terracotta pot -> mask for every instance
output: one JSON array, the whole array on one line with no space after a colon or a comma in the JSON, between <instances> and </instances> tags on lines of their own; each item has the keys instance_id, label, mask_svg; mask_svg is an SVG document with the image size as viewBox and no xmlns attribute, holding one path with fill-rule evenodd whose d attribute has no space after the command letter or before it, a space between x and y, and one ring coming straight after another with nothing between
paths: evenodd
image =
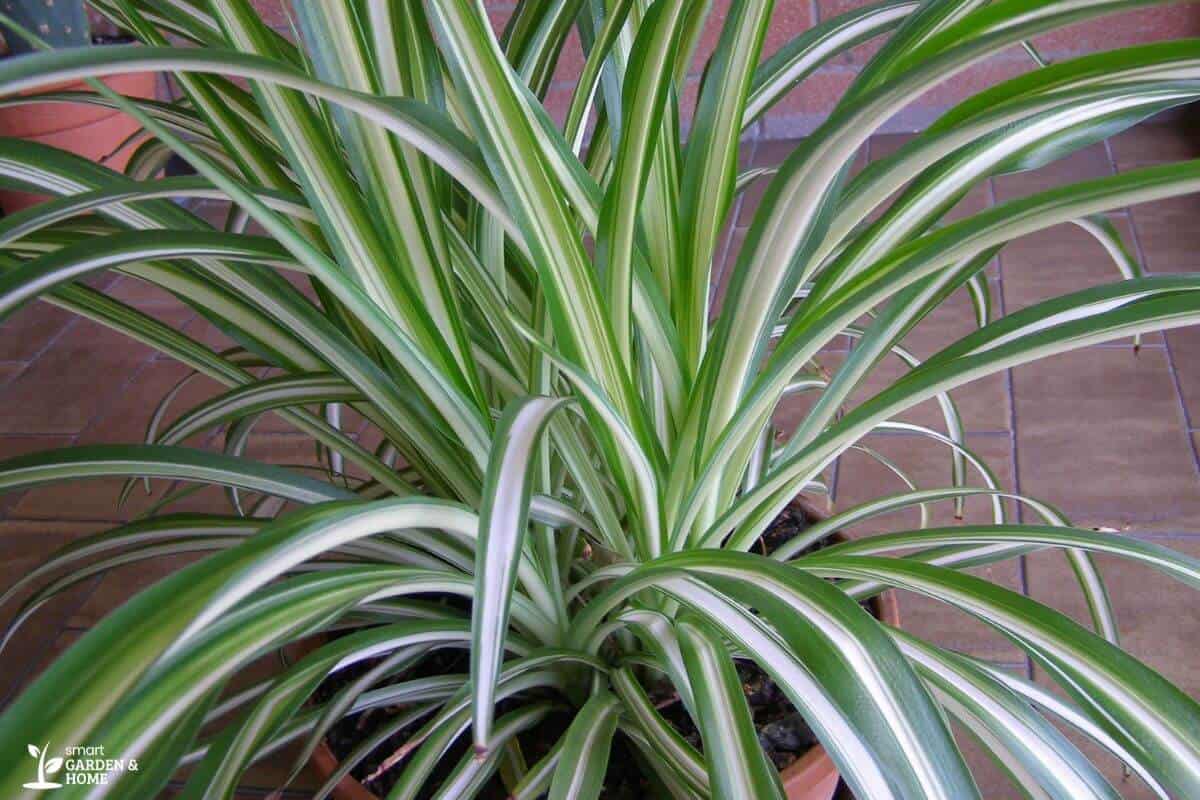
<instances>
[{"instance_id":1,"label":"terracotta pot","mask_svg":"<svg viewBox=\"0 0 1200 800\"><path fill-rule=\"evenodd\" d=\"M780 773L786 796L791 800L831 800L836 792L840 777L833 762L822 746L817 745ZM335 787L332 794L336 800L379 800L378 796L364 787L359 781L347 775ZM320 779L325 780L338 768L339 760L323 740L311 756L310 764ZM888 625L899 626L899 610L895 592L889 590L873 600L873 613ZM792 502L811 519L819 520L828 515L801 497ZM831 538L835 541L843 541L847 538L837 533Z\"/></svg>"},{"instance_id":2,"label":"terracotta pot","mask_svg":"<svg viewBox=\"0 0 1200 800\"><path fill-rule=\"evenodd\" d=\"M27 139L63 149L119 171L125 167L136 147L133 142L113 152L141 126L133 119L121 112L100 106L84 103L49 102L0 107L0 136ZM156 96L157 78L155 73L130 73L105 78L104 83L126 96L152 99ZM3 189L0 193L0 207L9 214L43 201L45 196ZM51 87L52 91L91 91L84 82L67 82Z\"/></svg>"},{"instance_id":3,"label":"terracotta pot","mask_svg":"<svg viewBox=\"0 0 1200 800\"><path fill-rule=\"evenodd\" d=\"M323 739L317 746L310 758L309 763L313 771L322 782L328 779L337 769L340 762L338 758L328 746ZM347 774L333 789L332 796L336 800L380 800L377 795L367 789L358 780Z\"/></svg>"}]
</instances>

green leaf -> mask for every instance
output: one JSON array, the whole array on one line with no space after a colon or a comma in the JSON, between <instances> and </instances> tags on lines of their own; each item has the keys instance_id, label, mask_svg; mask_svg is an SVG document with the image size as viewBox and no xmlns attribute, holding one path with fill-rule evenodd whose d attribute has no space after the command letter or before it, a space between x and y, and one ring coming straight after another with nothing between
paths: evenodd
<instances>
[{"instance_id":1,"label":"green leaf","mask_svg":"<svg viewBox=\"0 0 1200 800\"><path fill-rule=\"evenodd\" d=\"M285 469L240 458L229 457L191 448L147 445L94 445L41 452L13 458L0 462L0 491L11 491L47 483L93 477L122 476L142 476L172 478L239 487L305 503L315 503L352 497L352 493L333 485L305 477Z\"/></svg>"},{"instance_id":2,"label":"green leaf","mask_svg":"<svg viewBox=\"0 0 1200 800\"><path fill-rule=\"evenodd\" d=\"M553 413L567 404L567 400L552 398L528 398L515 401L507 408L498 425L492 458L485 479L484 498L480 513L475 566L475 598L472 609L471 675L474 689L472 699L472 730L477 754L486 755L490 738L496 684L500 671L511 601L529 517L534 450Z\"/></svg>"},{"instance_id":3,"label":"green leaf","mask_svg":"<svg viewBox=\"0 0 1200 800\"><path fill-rule=\"evenodd\" d=\"M719 633L700 619L682 618L675 624L690 680L696 688L695 701L709 775L716 797L744 800L784 796L778 773L767 759L758 738L741 682Z\"/></svg>"},{"instance_id":4,"label":"green leaf","mask_svg":"<svg viewBox=\"0 0 1200 800\"><path fill-rule=\"evenodd\" d=\"M549 790L549 800L596 800L601 794L613 736L616 730L619 717L620 703L616 696L606 691L592 696L575 715L563 738L563 742Z\"/></svg>"}]
</instances>

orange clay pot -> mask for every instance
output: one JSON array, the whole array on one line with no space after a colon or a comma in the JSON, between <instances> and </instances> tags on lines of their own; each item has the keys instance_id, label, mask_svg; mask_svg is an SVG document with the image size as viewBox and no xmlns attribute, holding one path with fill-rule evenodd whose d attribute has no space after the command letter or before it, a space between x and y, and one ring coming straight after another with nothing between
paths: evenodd
<instances>
[{"instance_id":1,"label":"orange clay pot","mask_svg":"<svg viewBox=\"0 0 1200 800\"><path fill-rule=\"evenodd\" d=\"M831 800L838 787L840 777L833 762L822 746L817 745L782 771L780 775L788 800ZM321 781L328 779L337 769L339 760L323 740L311 755L310 766ZM334 788L332 795L336 800L379 800L378 796L364 787L359 781L347 774ZM899 610L895 592L887 591L872 601L873 613L882 621L893 626L899 625ZM799 506L810 519L822 519L826 514L800 497L792 502ZM844 541L846 537L835 533L831 540Z\"/></svg>"},{"instance_id":2,"label":"orange clay pot","mask_svg":"<svg viewBox=\"0 0 1200 800\"><path fill-rule=\"evenodd\" d=\"M136 143L131 143L113 152L141 127L134 119L119 111L85 103L47 102L0 107L0 136L26 139L59 148L100 163L119 171L124 168L136 147ZM103 80L107 85L124 95L152 99L156 96L157 80L156 73L131 73L111 76ZM0 190L0 207L8 215L46 199L41 195L10 190ZM89 87L80 80L56 85L45 91L91 91Z\"/></svg>"}]
</instances>

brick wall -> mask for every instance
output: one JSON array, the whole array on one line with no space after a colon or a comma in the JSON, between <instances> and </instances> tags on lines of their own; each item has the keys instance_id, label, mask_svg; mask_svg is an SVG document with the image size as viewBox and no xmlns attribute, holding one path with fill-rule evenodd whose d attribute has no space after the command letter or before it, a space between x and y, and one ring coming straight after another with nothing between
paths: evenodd
<instances>
[{"instance_id":1,"label":"brick wall","mask_svg":"<svg viewBox=\"0 0 1200 800\"><path fill-rule=\"evenodd\" d=\"M1138 9L1070 27L1035 40L1040 50L1050 60L1061 60L1091 52L1147 42L1200 35L1200 4L1179 3ZM760 132L767 137L781 137L808 132L825 117L878 44L868 44L849 52L812 75L768 114ZM1013 48L971 68L925 95L889 123L888 130L913 130L928 124L939 112L984 87L1031 69L1030 57L1020 48ZM778 0L764 50L768 54L817 22L867 4L871 0ZM552 114L561 119L569 103L570 94L583 59L578 41L573 34L567 45L546 103ZM685 87L685 109L696 94L701 66L716 43L730 0L713 0L713 11L693 69ZM286 7L290 0L254 0L267 21L286 35L291 33ZM486 0L495 30L501 30L516 4L513 0ZM321 0L294 0L298 2L317 2Z\"/></svg>"}]
</instances>

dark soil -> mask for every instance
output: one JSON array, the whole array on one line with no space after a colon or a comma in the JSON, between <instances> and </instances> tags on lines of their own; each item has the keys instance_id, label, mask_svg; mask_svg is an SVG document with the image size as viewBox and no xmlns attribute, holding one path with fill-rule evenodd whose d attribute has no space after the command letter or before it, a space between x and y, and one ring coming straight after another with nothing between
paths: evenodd
<instances>
[{"instance_id":1,"label":"dark soil","mask_svg":"<svg viewBox=\"0 0 1200 800\"><path fill-rule=\"evenodd\" d=\"M616 737L613 743L602 796L606 800L639 800L649 796L650 788L636 762L636 755L623 737ZM371 781L366 780L385 759L411 739L429 718L427 717L398 731L352 770L351 775L377 796L386 797L404 771L403 762ZM339 759L344 759L374 730L405 710L401 707L383 707L346 718L332 728L326 738L327 745ZM536 728L519 737L522 752L528 764L532 765L546 755L565 733L572 717L565 712L550 715ZM467 655L465 650L438 650L403 676L408 679L468 671ZM438 763L418 796L421 800L432 797L453 768L468 751L469 737L461 737ZM322 684L313 695L318 702L325 702L378 662L374 659L344 670ZM477 796L482 800L505 800L509 795L498 778L493 778ZM498 716L516 707L514 703L500 703Z\"/></svg>"},{"instance_id":2,"label":"dark soil","mask_svg":"<svg viewBox=\"0 0 1200 800\"><path fill-rule=\"evenodd\" d=\"M778 770L786 769L817 742L813 732L772 679L753 662L738 660L736 664L764 751ZM638 764L638 753L619 735L614 740L602 797L606 800L641 800L653 792ZM328 746L339 759L347 757L361 740L405 709L396 706L370 710L341 720L327 735ZM385 797L403 771L403 763L372 781L364 780L381 762L413 737L427 718L397 732L352 770L351 774L379 797ZM549 715L540 726L519 738L526 761L532 765L560 739L570 721L568 713ZM650 687L649 694L666 720L699 751L702 747L699 731L671 689ZM763 535L762 546L767 553L800 534L811 522L799 505L791 505L781 513ZM467 651L459 649L437 650L403 676L408 679L468 671ZM470 747L467 737L462 737L439 762L419 797L429 798ZM319 703L329 700L340 690L379 662L372 660L341 671L317 688L315 698ZM503 800L507 796L500 781L494 778L479 796L483 800ZM510 710L501 705L499 713Z\"/></svg>"}]
</instances>

